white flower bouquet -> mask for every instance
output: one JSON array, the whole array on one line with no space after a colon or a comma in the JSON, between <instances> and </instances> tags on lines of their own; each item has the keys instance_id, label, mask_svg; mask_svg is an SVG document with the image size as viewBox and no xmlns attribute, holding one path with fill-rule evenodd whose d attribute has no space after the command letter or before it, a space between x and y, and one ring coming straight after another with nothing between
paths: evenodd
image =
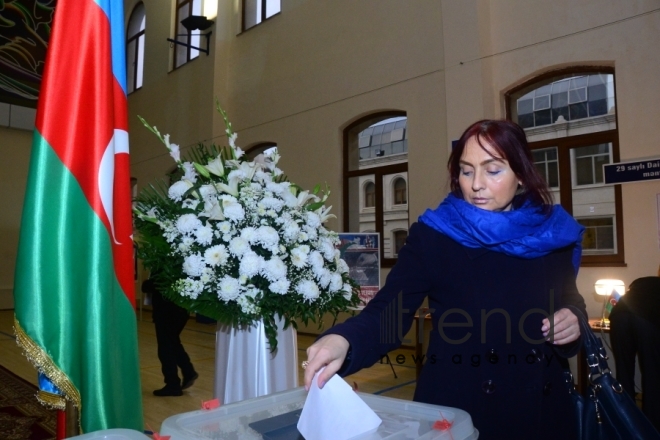
<instances>
[{"instance_id":1,"label":"white flower bouquet","mask_svg":"<svg viewBox=\"0 0 660 440\"><path fill-rule=\"evenodd\" d=\"M285 319L286 325L296 325L297 318L306 324L329 312L334 315L358 305L358 285L348 277L348 266L339 256L337 234L322 226L331 215L325 205L329 192L320 190L319 185L311 193L290 182L277 166L280 157L275 146L252 161L246 160L241 149L235 145L236 136L224 111L217 106L224 119L230 146L226 147L198 145L188 159L182 159L178 146L141 118L142 123L163 142L178 166L180 178L169 186L163 182L150 185L141 192L137 199L134 210L138 256L151 272L156 284L166 297L177 304L229 325L242 326L263 319L271 350L276 350L276 314Z\"/></svg>"}]
</instances>

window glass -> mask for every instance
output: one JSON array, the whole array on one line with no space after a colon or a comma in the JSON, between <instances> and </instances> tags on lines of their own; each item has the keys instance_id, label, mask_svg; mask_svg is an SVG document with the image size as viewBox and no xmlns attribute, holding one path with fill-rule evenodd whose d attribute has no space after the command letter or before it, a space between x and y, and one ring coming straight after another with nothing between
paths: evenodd
<instances>
[{"instance_id":1,"label":"window glass","mask_svg":"<svg viewBox=\"0 0 660 440\"><path fill-rule=\"evenodd\" d=\"M567 70L567 73L528 82L508 94L508 113L512 119L524 128L531 148L534 164L549 186L554 202L563 206L586 230L583 240L583 265L625 265L622 218L621 185L604 185L603 165L619 161L618 140L615 112L614 72L592 72L584 73ZM547 103L545 96L550 95L550 108L544 108ZM573 121L584 121L576 125Z\"/></svg>"},{"instance_id":2,"label":"window glass","mask_svg":"<svg viewBox=\"0 0 660 440\"><path fill-rule=\"evenodd\" d=\"M541 85L515 97L515 107L511 109L512 119L524 128L535 127L549 125L559 122L570 121L601 116L615 110L613 75L605 73L595 73L587 75L573 75L566 78L559 78L547 84Z\"/></svg>"},{"instance_id":3,"label":"window glass","mask_svg":"<svg viewBox=\"0 0 660 440\"><path fill-rule=\"evenodd\" d=\"M366 117L352 124L344 132L345 171L344 197L346 201L344 226L345 232L357 232L374 231L379 232L381 239L381 257L384 268L393 265L397 254L395 235L395 231L404 232L408 230L407 161L406 117L388 114Z\"/></svg>"},{"instance_id":4,"label":"window glass","mask_svg":"<svg viewBox=\"0 0 660 440\"><path fill-rule=\"evenodd\" d=\"M136 90L142 87L143 83L144 51L144 43L146 23L146 18L144 4L140 2L133 10L129 19L127 29L126 43L127 93L131 93Z\"/></svg>"},{"instance_id":5,"label":"window glass","mask_svg":"<svg viewBox=\"0 0 660 440\"><path fill-rule=\"evenodd\" d=\"M402 247L404 246L408 233L408 232L404 230L402 231L396 231L394 232L395 254L397 254L398 255Z\"/></svg>"},{"instance_id":6,"label":"window glass","mask_svg":"<svg viewBox=\"0 0 660 440\"><path fill-rule=\"evenodd\" d=\"M175 39L180 42L195 47L200 47L201 41L200 30L188 31L180 22L191 15L202 15L201 0L177 0L176 23L176 34ZM199 50L179 44L174 44L174 67L176 68L198 57L199 55Z\"/></svg>"},{"instance_id":7,"label":"window glass","mask_svg":"<svg viewBox=\"0 0 660 440\"><path fill-rule=\"evenodd\" d=\"M243 29L244 31L259 24L263 21L273 16L281 11L281 0L243 0Z\"/></svg>"},{"instance_id":8,"label":"window glass","mask_svg":"<svg viewBox=\"0 0 660 440\"><path fill-rule=\"evenodd\" d=\"M371 208L375 207L375 185L371 180L364 185L364 208Z\"/></svg>"},{"instance_id":9,"label":"window glass","mask_svg":"<svg viewBox=\"0 0 660 440\"><path fill-rule=\"evenodd\" d=\"M402 178L396 178L394 186L394 204L398 205L407 203L407 188L406 181Z\"/></svg>"}]
</instances>

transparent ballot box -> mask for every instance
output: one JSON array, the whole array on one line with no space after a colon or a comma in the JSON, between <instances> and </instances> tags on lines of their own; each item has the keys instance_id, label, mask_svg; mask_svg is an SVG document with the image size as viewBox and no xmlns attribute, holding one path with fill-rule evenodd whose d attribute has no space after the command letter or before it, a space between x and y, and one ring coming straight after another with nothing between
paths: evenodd
<instances>
[{"instance_id":1,"label":"transparent ballot box","mask_svg":"<svg viewBox=\"0 0 660 440\"><path fill-rule=\"evenodd\" d=\"M200 410L171 416L164 421L159 434L171 436L171 440L198 439L253 439L276 440L303 440L296 428L297 418L308 394L302 386L294 389L227 405L211 410ZM376 432L354 437L355 440L404 439L473 440L478 438L478 431L473 427L470 415L463 410L447 407L396 399L358 392L359 397L383 420ZM450 422L451 429L433 429L435 422L444 420Z\"/></svg>"}]
</instances>

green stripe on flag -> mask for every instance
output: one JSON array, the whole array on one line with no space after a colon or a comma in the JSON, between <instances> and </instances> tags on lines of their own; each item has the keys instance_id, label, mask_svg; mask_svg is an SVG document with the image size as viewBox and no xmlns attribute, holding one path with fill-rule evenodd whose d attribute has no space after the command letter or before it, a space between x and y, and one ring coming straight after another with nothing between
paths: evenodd
<instances>
[{"instance_id":1,"label":"green stripe on flag","mask_svg":"<svg viewBox=\"0 0 660 440\"><path fill-rule=\"evenodd\" d=\"M20 237L14 290L16 319L25 333L44 352L27 354L41 368L47 368L48 359L41 358L45 354L79 391L81 426L86 432L119 427L143 431L140 377L137 342L136 316L134 310L121 289L114 272L110 237L104 225L91 208L77 182L43 137L35 131Z\"/></svg>"}]
</instances>

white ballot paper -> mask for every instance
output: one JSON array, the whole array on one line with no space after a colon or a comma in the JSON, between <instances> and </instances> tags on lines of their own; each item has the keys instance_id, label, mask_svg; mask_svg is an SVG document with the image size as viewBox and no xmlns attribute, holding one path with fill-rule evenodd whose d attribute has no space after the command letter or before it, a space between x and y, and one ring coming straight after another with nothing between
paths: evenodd
<instances>
[{"instance_id":1,"label":"white ballot paper","mask_svg":"<svg viewBox=\"0 0 660 440\"><path fill-rule=\"evenodd\" d=\"M362 434L370 432L375 432L382 421L376 414L343 379L334 374L321 390L316 383L321 369L314 377L297 425L298 430L306 440L347 440Z\"/></svg>"}]
</instances>

